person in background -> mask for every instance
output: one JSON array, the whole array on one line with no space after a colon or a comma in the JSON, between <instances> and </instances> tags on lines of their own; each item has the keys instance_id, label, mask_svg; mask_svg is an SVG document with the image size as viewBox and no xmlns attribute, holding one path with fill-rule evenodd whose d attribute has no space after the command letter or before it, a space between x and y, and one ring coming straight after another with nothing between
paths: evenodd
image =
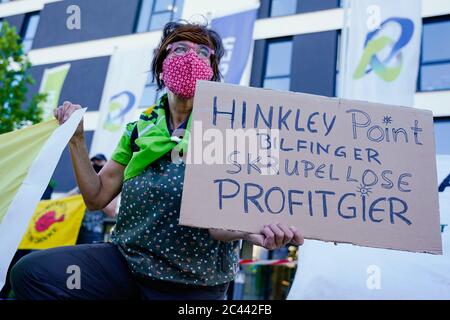
<instances>
[{"instance_id":1,"label":"person in background","mask_svg":"<svg viewBox=\"0 0 450 320\"><path fill-rule=\"evenodd\" d=\"M116 213L117 203L117 196L104 208L100 210L86 210L79 233L77 241L77 244L86 244L103 242L104 236L104 223L105 217L114 218ZM90 159L92 166L96 173L100 172L104 165L106 164L107 160L106 156L102 154L96 154ZM69 190L68 196L76 195L80 193L78 187L76 187L70 191Z\"/></svg>"}]
</instances>

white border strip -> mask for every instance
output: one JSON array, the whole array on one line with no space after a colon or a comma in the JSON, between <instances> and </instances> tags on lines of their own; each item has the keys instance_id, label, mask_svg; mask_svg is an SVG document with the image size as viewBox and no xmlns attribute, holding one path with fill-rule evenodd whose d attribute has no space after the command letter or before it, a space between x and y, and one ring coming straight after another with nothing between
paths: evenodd
<instances>
[{"instance_id":1,"label":"white border strip","mask_svg":"<svg viewBox=\"0 0 450 320\"><path fill-rule=\"evenodd\" d=\"M325 10L279 17L260 19L256 21L254 30L253 39L256 40L266 39L303 34L342 29L344 22L344 10L338 7L337 9Z\"/></svg>"},{"instance_id":2,"label":"white border strip","mask_svg":"<svg viewBox=\"0 0 450 320\"><path fill-rule=\"evenodd\" d=\"M29 222L41 197L45 190L57 165L63 151L85 113L86 109L81 109L74 112L67 122L56 129L45 143L29 169L27 175L10 205L0 224L0 289L5 285L6 275L10 263L28 227Z\"/></svg>"},{"instance_id":3,"label":"white border strip","mask_svg":"<svg viewBox=\"0 0 450 320\"><path fill-rule=\"evenodd\" d=\"M140 43L158 43L162 34L162 31L154 31L152 32L140 33L128 35L81 42L32 50L27 54L33 66L53 63L68 62L75 60L79 60L112 55L116 47L128 46L134 46ZM149 57L151 56L152 52L149 52Z\"/></svg>"}]
</instances>

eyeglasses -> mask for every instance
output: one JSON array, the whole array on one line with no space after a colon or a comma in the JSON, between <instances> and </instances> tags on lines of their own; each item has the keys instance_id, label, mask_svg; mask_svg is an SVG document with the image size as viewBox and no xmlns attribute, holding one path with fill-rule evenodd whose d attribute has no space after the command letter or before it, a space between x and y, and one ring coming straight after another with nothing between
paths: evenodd
<instances>
[{"instance_id":1,"label":"eyeglasses","mask_svg":"<svg viewBox=\"0 0 450 320\"><path fill-rule=\"evenodd\" d=\"M200 44L196 44L188 42L176 42L168 45L167 49L170 53L174 53L175 55L182 56L186 55L190 50L194 50L194 51L197 55L199 57L203 59L209 59L212 54L214 54L214 50L205 45Z\"/></svg>"}]
</instances>

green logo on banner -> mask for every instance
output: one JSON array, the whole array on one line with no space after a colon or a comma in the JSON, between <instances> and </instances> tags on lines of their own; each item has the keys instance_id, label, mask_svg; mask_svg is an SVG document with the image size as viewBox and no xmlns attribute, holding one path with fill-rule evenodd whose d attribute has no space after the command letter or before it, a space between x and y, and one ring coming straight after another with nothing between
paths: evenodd
<instances>
[{"instance_id":1,"label":"green logo on banner","mask_svg":"<svg viewBox=\"0 0 450 320\"><path fill-rule=\"evenodd\" d=\"M136 102L135 95L131 92L126 90L114 95L110 99L110 103L107 116L103 126L103 128L109 131L113 132L119 130L122 126L124 122L125 117L133 108Z\"/></svg>"},{"instance_id":2,"label":"green logo on banner","mask_svg":"<svg viewBox=\"0 0 450 320\"><path fill-rule=\"evenodd\" d=\"M403 55L401 50L409 43L412 38L414 31L414 24L412 20L404 18L393 17L384 21L377 29L368 33L365 42L365 47L362 56L353 76L354 81L362 78L373 71L377 75L386 82L391 82L396 80L400 74L403 64ZM387 24L397 24L401 29L401 33L399 39L395 42L391 37L384 35L377 38L376 37L383 29ZM377 54L389 47L392 49L386 59L380 59Z\"/></svg>"}]
</instances>

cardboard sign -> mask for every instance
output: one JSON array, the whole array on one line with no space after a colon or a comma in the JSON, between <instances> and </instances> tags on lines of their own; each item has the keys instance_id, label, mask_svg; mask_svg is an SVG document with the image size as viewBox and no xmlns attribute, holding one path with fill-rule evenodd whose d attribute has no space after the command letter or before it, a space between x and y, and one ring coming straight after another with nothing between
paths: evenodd
<instances>
[{"instance_id":1,"label":"cardboard sign","mask_svg":"<svg viewBox=\"0 0 450 320\"><path fill-rule=\"evenodd\" d=\"M443 246L443 255L418 254L407 252L359 247L343 244L336 245L317 241L308 241L301 247L296 274L289 293L288 299L308 300L351 300L355 299L362 300L450 300L450 291L449 287L450 279L450 218L450 156L437 154L437 161L441 231Z\"/></svg>"},{"instance_id":2,"label":"cardboard sign","mask_svg":"<svg viewBox=\"0 0 450 320\"><path fill-rule=\"evenodd\" d=\"M227 229L258 233L265 224L280 222L298 228L305 238L355 244L363 246L442 254L442 246L440 230L433 118L431 112L417 109L286 92L199 81L197 86L190 132L190 143L186 158L186 169L180 219L180 224L194 227ZM230 143L235 138L251 142Z\"/></svg>"}]
</instances>

